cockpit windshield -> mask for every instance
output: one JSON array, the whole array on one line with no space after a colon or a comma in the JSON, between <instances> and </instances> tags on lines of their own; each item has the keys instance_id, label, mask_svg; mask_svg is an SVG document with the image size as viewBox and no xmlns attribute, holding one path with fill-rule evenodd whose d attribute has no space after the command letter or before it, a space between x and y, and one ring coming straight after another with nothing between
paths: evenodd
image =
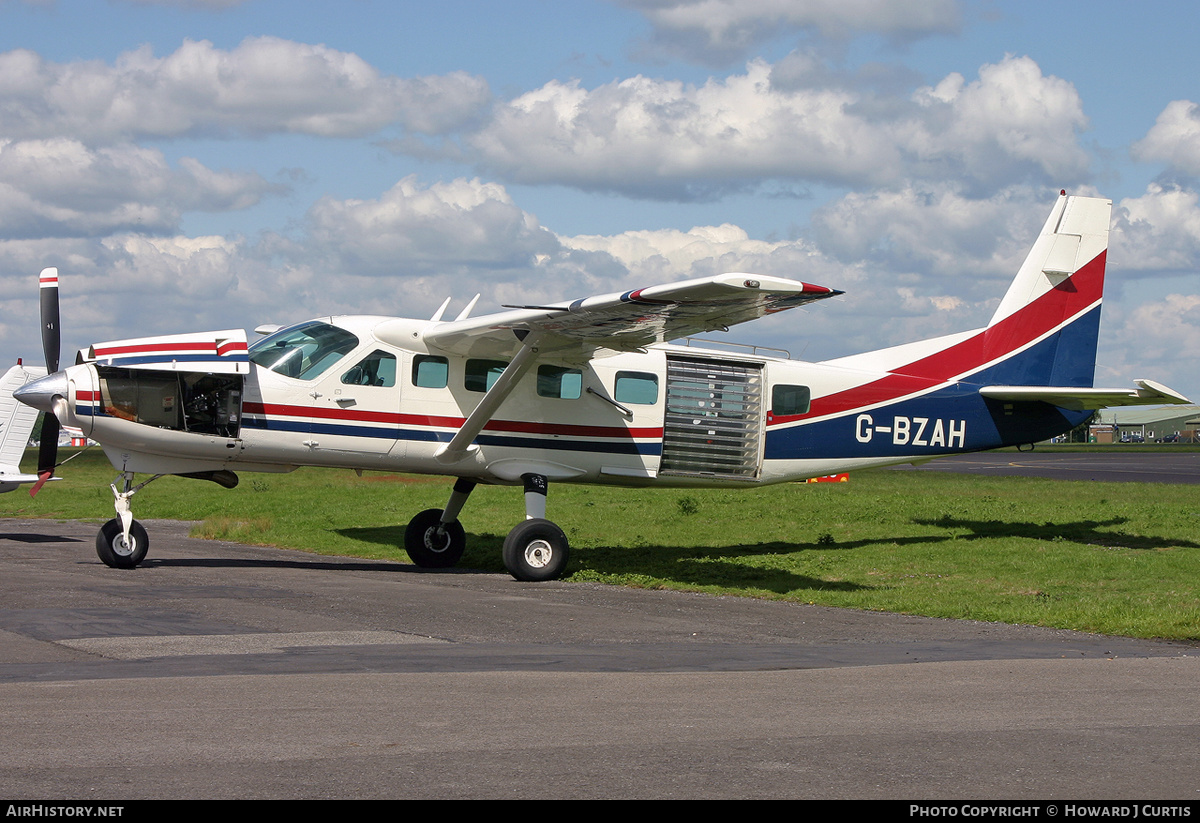
<instances>
[{"instance_id":1,"label":"cockpit windshield","mask_svg":"<svg viewBox=\"0 0 1200 823\"><path fill-rule=\"evenodd\" d=\"M314 379L355 348L359 342L357 337L350 332L320 321L312 321L280 330L254 343L249 350L249 360L264 368L286 376L304 380Z\"/></svg>"}]
</instances>

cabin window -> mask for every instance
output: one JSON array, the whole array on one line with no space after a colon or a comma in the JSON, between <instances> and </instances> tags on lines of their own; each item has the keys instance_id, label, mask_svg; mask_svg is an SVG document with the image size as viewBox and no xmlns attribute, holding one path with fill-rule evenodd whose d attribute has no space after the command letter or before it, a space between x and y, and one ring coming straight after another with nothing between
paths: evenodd
<instances>
[{"instance_id":1,"label":"cabin window","mask_svg":"<svg viewBox=\"0 0 1200 823\"><path fill-rule=\"evenodd\" d=\"M649 373L618 371L616 378L614 395L616 402L649 405L657 403L658 381L657 375Z\"/></svg>"},{"instance_id":2,"label":"cabin window","mask_svg":"<svg viewBox=\"0 0 1200 823\"><path fill-rule=\"evenodd\" d=\"M343 375L341 379L342 384L381 387L393 387L396 383L396 358L392 355L382 351L376 350Z\"/></svg>"},{"instance_id":3,"label":"cabin window","mask_svg":"<svg viewBox=\"0 0 1200 823\"><path fill-rule=\"evenodd\" d=\"M446 388L448 384L448 361L445 357L429 355L416 355L413 360L412 377L413 386L428 388Z\"/></svg>"},{"instance_id":4,"label":"cabin window","mask_svg":"<svg viewBox=\"0 0 1200 823\"><path fill-rule=\"evenodd\" d=\"M508 364L504 361L476 359L467 360L464 385L467 390L479 392L485 392L489 390L503 372Z\"/></svg>"},{"instance_id":5,"label":"cabin window","mask_svg":"<svg viewBox=\"0 0 1200 823\"><path fill-rule=\"evenodd\" d=\"M811 400L810 388L805 386L778 384L772 388L771 410L774 415L793 415L806 414L810 410Z\"/></svg>"},{"instance_id":6,"label":"cabin window","mask_svg":"<svg viewBox=\"0 0 1200 823\"><path fill-rule=\"evenodd\" d=\"M577 399L581 396L582 388L582 370L550 365L543 365L538 367L537 378L537 395L544 397L563 399Z\"/></svg>"},{"instance_id":7,"label":"cabin window","mask_svg":"<svg viewBox=\"0 0 1200 823\"><path fill-rule=\"evenodd\" d=\"M254 343L249 350L249 360L259 366L282 375L304 380L312 380L324 372L358 345L358 338L350 332L323 322L313 321L284 329Z\"/></svg>"}]
</instances>

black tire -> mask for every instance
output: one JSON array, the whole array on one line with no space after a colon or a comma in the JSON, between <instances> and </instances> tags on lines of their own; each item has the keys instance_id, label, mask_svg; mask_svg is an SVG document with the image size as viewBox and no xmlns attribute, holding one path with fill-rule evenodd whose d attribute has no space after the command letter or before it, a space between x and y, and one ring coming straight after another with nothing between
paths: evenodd
<instances>
[{"instance_id":1,"label":"black tire","mask_svg":"<svg viewBox=\"0 0 1200 823\"><path fill-rule=\"evenodd\" d=\"M123 528L119 519L112 519L102 526L96 537L96 552L100 560L109 567L127 569L135 568L144 560L149 548L148 535L144 527L136 520L132 522L130 530L130 545L126 545L123 535Z\"/></svg>"},{"instance_id":2,"label":"black tire","mask_svg":"<svg viewBox=\"0 0 1200 823\"><path fill-rule=\"evenodd\" d=\"M418 514L409 523L405 532L404 547L413 563L421 568L447 568L455 566L460 560L465 549L465 531L458 521L445 524L441 524L442 509L429 509Z\"/></svg>"},{"instance_id":3,"label":"black tire","mask_svg":"<svg viewBox=\"0 0 1200 823\"><path fill-rule=\"evenodd\" d=\"M513 529L506 538L503 547L503 561L506 569L517 581L538 582L558 579L565 571L569 556L569 546L565 533L553 522L543 519L531 519L523 522Z\"/></svg>"}]
</instances>

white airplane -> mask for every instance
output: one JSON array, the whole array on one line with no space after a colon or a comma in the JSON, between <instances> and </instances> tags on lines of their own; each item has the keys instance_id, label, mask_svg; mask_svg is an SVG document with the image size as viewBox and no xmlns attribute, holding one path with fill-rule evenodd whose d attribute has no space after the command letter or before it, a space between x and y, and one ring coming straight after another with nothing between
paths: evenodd
<instances>
[{"instance_id":1,"label":"white airplane","mask_svg":"<svg viewBox=\"0 0 1200 823\"><path fill-rule=\"evenodd\" d=\"M257 330L267 336L248 347L242 329L99 343L81 351L76 364L17 390L16 397L100 443L119 475L112 485L117 516L99 531L96 552L111 567L134 567L147 555L148 536L131 514L130 498L163 474L204 478L232 488L238 471L287 472L301 465L445 475L457 478L445 508L422 511L407 526L404 548L419 567L449 567L459 560L466 542L459 514L477 483L523 486L526 518L509 533L502 548L505 567L518 580L555 580L567 566L568 542L561 528L545 518L549 482L745 488L1038 441L1069 431L1102 406L1188 402L1170 389L1139 379L1136 390L1092 388L1112 202L1063 194L987 327L822 363L798 362L749 346L741 353L667 343L841 294L831 289L782 278L734 273L475 317L441 320L446 304L429 320L346 315ZM57 289L57 271L43 271L42 290ZM135 472L152 476L135 486ZM57 328L57 313L42 323Z\"/></svg>"}]
</instances>

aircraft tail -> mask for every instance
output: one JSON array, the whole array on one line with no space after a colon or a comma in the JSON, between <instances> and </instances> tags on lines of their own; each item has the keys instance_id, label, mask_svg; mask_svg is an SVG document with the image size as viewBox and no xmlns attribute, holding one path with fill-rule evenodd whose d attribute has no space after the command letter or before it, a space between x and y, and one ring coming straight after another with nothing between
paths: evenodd
<instances>
[{"instance_id":1,"label":"aircraft tail","mask_svg":"<svg viewBox=\"0 0 1200 823\"><path fill-rule=\"evenodd\" d=\"M27 367L18 364L10 368L0 379L0 464L7 466L18 466L28 443L38 414L37 410L15 400L13 392L31 380L45 375L45 369L38 367Z\"/></svg>"},{"instance_id":2,"label":"aircraft tail","mask_svg":"<svg viewBox=\"0 0 1200 823\"><path fill-rule=\"evenodd\" d=\"M38 479L36 474L21 474L19 465L30 438L38 414L37 410L17 401L13 396L13 392L30 381L46 374L45 368L23 366L19 364L10 368L0 379L0 492L12 491L20 483L34 482Z\"/></svg>"},{"instance_id":3,"label":"aircraft tail","mask_svg":"<svg viewBox=\"0 0 1200 823\"><path fill-rule=\"evenodd\" d=\"M1110 223L1111 200L1066 195L1062 193L1031 250L983 334L982 362L989 363L989 382L1029 386L1089 387L1093 384Z\"/></svg>"}]
</instances>

